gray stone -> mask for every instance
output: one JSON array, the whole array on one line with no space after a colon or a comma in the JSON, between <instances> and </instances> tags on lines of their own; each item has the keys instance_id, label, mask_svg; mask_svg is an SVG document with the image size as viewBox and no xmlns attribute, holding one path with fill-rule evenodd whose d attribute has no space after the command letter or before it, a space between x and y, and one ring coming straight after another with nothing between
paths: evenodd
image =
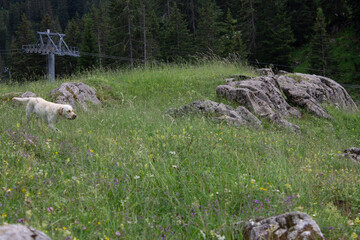
<instances>
[{"instance_id":1,"label":"gray stone","mask_svg":"<svg viewBox=\"0 0 360 240\"><path fill-rule=\"evenodd\" d=\"M260 75L269 76L274 76L274 70L273 72L272 68L259 68L261 69L257 69L257 71Z\"/></svg>"},{"instance_id":2,"label":"gray stone","mask_svg":"<svg viewBox=\"0 0 360 240\"><path fill-rule=\"evenodd\" d=\"M350 158L351 159L357 163L360 163L360 148L352 147L351 148L344 150L341 155L344 157Z\"/></svg>"},{"instance_id":3,"label":"gray stone","mask_svg":"<svg viewBox=\"0 0 360 240\"><path fill-rule=\"evenodd\" d=\"M240 226L242 229L242 235L245 240L268 240L272 239L285 240L318 240L325 239L318 225L308 214L300 212L291 212L276 216L265 219L258 221L253 221L251 220L246 222L236 223L234 226L236 231Z\"/></svg>"},{"instance_id":4,"label":"gray stone","mask_svg":"<svg viewBox=\"0 0 360 240\"><path fill-rule=\"evenodd\" d=\"M333 80L325 77L307 74L296 73L281 76L277 76L277 80L279 83L282 90L286 96L289 102L305 109L316 116L328 119L332 117L325 111L321 105L323 103L331 104L337 106L353 111L359 111L355 103L345 89L339 84Z\"/></svg>"},{"instance_id":5,"label":"gray stone","mask_svg":"<svg viewBox=\"0 0 360 240\"><path fill-rule=\"evenodd\" d=\"M0 226L0 240L51 240L46 234L30 227L18 224L8 224L10 225L6 225Z\"/></svg>"},{"instance_id":6,"label":"gray stone","mask_svg":"<svg viewBox=\"0 0 360 240\"><path fill-rule=\"evenodd\" d=\"M13 92L2 94L0 97L1 100L5 101L9 101L14 97L22 97L20 98L27 97L36 97L36 94L28 91L24 93L20 92Z\"/></svg>"},{"instance_id":7,"label":"gray stone","mask_svg":"<svg viewBox=\"0 0 360 240\"><path fill-rule=\"evenodd\" d=\"M230 125L239 126L248 125L246 126L261 127L261 121L249 111L243 107L239 107L235 110L231 107L222 103L212 102L214 101L208 100L203 101L199 100L186 105L179 108L171 108L165 113L172 116L180 116L192 114L201 114L210 117L216 121L225 122Z\"/></svg>"},{"instance_id":8,"label":"gray stone","mask_svg":"<svg viewBox=\"0 0 360 240\"><path fill-rule=\"evenodd\" d=\"M57 88L51 91L50 95L54 98L56 99L55 102L63 104L69 104L74 108L76 108L76 105L79 104L83 107L84 110L88 110L87 102L90 102L95 105L100 105L101 103L96 94L96 91L92 88L85 84L81 82L74 82L70 83L64 83L62 84Z\"/></svg>"},{"instance_id":9,"label":"gray stone","mask_svg":"<svg viewBox=\"0 0 360 240\"><path fill-rule=\"evenodd\" d=\"M283 97L280 86L274 77L268 76L263 76L255 78L249 80L228 82L226 85L221 85L216 88L217 95L239 103L244 106L252 112L261 117L264 117L269 119L275 123L291 129L296 132L300 129L297 125L291 124L283 118L290 117L290 116L300 118L301 114L297 109L290 106Z\"/></svg>"},{"instance_id":10,"label":"gray stone","mask_svg":"<svg viewBox=\"0 0 360 240\"><path fill-rule=\"evenodd\" d=\"M25 91L27 92L23 93L17 97L23 98L28 97L37 97L35 93L29 91Z\"/></svg>"}]
</instances>

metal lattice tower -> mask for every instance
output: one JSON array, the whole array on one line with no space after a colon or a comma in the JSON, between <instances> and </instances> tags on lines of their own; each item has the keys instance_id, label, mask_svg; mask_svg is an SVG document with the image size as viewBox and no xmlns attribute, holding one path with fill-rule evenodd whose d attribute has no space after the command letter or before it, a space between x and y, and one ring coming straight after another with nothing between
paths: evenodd
<instances>
[{"instance_id":1,"label":"metal lattice tower","mask_svg":"<svg viewBox=\"0 0 360 240\"><path fill-rule=\"evenodd\" d=\"M80 53L78 48L74 47L68 47L63 38L67 35L58 33L51 33L49 29L45 32L37 32L39 35L39 41L37 44L23 45L22 48L23 52L28 53L36 53L44 55L48 55L47 68L47 74L49 81L53 82L55 78L55 55L64 56L80 57Z\"/></svg>"}]
</instances>

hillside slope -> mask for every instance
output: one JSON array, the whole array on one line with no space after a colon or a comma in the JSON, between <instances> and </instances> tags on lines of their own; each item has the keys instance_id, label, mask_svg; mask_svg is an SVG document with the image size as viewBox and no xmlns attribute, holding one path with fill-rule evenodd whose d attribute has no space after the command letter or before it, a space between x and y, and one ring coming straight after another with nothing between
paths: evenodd
<instances>
[{"instance_id":1,"label":"hillside slope","mask_svg":"<svg viewBox=\"0 0 360 240\"><path fill-rule=\"evenodd\" d=\"M213 122L205 117L195 116L172 118L163 114L169 107L178 107L199 99L207 99L234 105L216 97L215 87L224 82L223 77L235 74L256 75L252 69L229 62L215 62L195 65L162 66L131 71L105 72L92 72L59 81L53 84L43 81L14 85L1 85L0 93L31 91L49 100L48 93L62 82L81 81L95 88L104 105L100 108L92 108L87 112L77 110L78 119L70 122L64 120L56 125L63 133L54 135L46 126L40 130L35 122L26 123L24 106L18 105L6 100L0 101L0 142L1 161L0 168L0 223L25 223L45 232L54 239L161 239L201 239L205 233L207 239L215 239L224 236L228 239L235 238L231 229L232 223L257 217L266 217L290 211L300 211L308 213L319 225L327 239L349 239L360 233L360 211L359 164L339 156L340 151L350 147L360 146L360 115L326 107L335 120L319 119L304 112L302 119L290 119L302 128L302 134L295 134L264 121L264 128L257 130L245 127L239 128Z\"/></svg>"}]
</instances>

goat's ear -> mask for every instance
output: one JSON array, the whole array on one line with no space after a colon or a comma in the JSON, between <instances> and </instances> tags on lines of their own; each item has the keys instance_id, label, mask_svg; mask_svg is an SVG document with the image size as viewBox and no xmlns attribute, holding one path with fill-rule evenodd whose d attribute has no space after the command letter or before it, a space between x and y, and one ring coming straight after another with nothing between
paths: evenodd
<instances>
[{"instance_id":1,"label":"goat's ear","mask_svg":"<svg viewBox=\"0 0 360 240\"><path fill-rule=\"evenodd\" d=\"M63 109L61 106L57 111L60 117L61 116L63 115Z\"/></svg>"}]
</instances>

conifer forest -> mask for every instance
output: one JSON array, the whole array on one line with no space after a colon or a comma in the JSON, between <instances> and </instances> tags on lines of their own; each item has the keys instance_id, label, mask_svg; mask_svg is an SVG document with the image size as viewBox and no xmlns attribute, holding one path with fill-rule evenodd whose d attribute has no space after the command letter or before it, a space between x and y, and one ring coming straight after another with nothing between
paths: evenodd
<instances>
[{"instance_id":1,"label":"conifer forest","mask_svg":"<svg viewBox=\"0 0 360 240\"><path fill-rule=\"evenodd\" d=\"M19 81L29 81L46 73L46 57L40 54L30 54L22 52L22 46L28 44L36 44L39 40L37 32L49 30L54 32L67 34L64 39L68 46L79 48L80 57L61 56L56 58L56 76L65 76L86 70L97 68L132 68L142 65L157 63L166 63L189 62L204 58L231 58L259 67L271 66L278 69L323 75L333 78L342 83L353 84L360 84L360 4L357 0L202 0L37 0L0 0L0 81L5 82L11 79Z\"/></svg>"}]
</instances>

